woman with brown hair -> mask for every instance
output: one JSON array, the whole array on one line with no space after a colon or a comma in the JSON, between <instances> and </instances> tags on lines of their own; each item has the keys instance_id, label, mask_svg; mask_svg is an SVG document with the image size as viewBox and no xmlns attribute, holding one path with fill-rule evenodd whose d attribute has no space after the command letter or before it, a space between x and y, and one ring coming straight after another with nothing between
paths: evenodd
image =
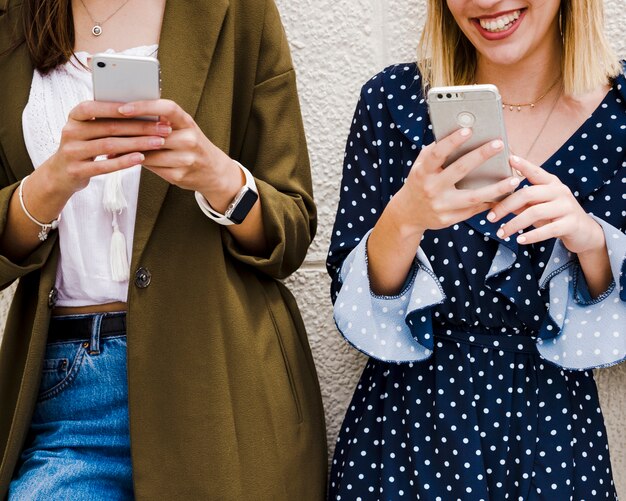
<instances>
[{"instance_id":1,"label":"woman with brown hair","mask_svg":"<svg viewBox=\"0 0 626 501\"><path fill-rule=\"evenodd\" d=\"M231 0L176 2L145 0L0 0L0 287L19 280L0 350L0 497L15 499L322 499L327 466L322 403L306 335L294 298L280 281L300 266L316 229L306 146L298 104L294 72L279 15L272 0ZM125 104L93 101L89 56L98 52L159 57L164 99ZM156 122L132 118L158 115Z\"/></svg>"},{"instance_id":2,"label":"woman with brown hair","mask_svg":"<svg viewBox=\"0 0 626 501\"><path fill-rule=\"evenodd\" d=\"M384 499L461 500L616 499L606 435L591 368L608 366L626 360L626 211L626 77L603 36L602 3L595 0L428 0L428 15L417 62L391 66L364 84L347 144L341 195L328 258L337 326L351 344L371 357L358 384L338 438L330 480L330 498L343 501ZM504 138L497 138L460 157L455 153L474 133L465 127L435 143L424 94L432 86L494 83L501 94L513 176L474 190L455 187L464 176L504 150ZM459 158L444 169L448 157Z\"/></svg>"}]
</instances>

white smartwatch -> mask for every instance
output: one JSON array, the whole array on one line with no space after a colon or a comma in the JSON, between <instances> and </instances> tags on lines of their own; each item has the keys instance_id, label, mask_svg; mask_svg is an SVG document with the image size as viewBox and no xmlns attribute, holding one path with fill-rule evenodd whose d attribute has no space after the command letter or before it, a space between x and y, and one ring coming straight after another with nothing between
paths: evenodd
<instances>
[{"instance_id":1,"label":"white smartwatch","mask_svg":"<svg viewBox=\"0 0 626 501\"><path fill-rule=\"evenodd\" d=\"M230 203L224 214L219 213L212 208L204 196L199 192L195 191L195 198L201 210L212 220L222 225L241 224L258 199L258 193L254 178L250 172L242 165L239 162L235 161L245 175L245 184L238 192Z\"/></svg>"}]
</instances>

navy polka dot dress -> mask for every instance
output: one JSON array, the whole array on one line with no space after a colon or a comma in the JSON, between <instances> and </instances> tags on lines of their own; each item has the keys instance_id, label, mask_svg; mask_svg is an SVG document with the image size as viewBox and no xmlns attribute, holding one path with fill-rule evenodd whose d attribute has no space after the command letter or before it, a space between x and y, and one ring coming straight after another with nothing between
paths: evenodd
<instances>
[{"instance_id":1,"label":"navy polka dot dress","mask_svg":"<svg viewBox=\"0 0 626 501\"><path fill-rule=\"evenodd\" d=\"M575 500L616 499L605 429L591 368L611 365L626 360L626 77L620 75L599 107L571 138L542 166L566 183L588 213L603 227L614 279L608 290L592 299L576 258L557 240L522 247L513 239L500 240L495 234L501 223L491 224L483 213L446 229L426 232L403 290L396 296L376 296L369 288L365 247L367 238L388 201L402 185L421 147L434 141L416 64L388 67L363 87L347 144L340 198L328 259L337 327L351 345L370 356L347 412L337 443L331 471L329 499L338 500Z\"/></svg>"}]
</instances>

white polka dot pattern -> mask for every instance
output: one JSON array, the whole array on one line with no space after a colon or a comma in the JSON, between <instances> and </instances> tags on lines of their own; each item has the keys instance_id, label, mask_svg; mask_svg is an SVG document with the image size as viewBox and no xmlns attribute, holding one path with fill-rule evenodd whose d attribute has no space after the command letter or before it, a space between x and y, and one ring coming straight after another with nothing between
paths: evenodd
<instances>
[{"instance_id":1,"label":"white polka dot pattern","mask_svg":"<svg viewBox=\"0 0 626 501\"><path fill-rule=\"evenodd\" d=\"M340 500L558 500L617 499L611 471L607 439L592 372L582 369L616 363L624 358L624 338L626 206L626 78L619 76L603 101L584 124L542 166L568 186L583 208L602 224L607 240L615 286L592 301L577 263L555 239L531 245L518 245L515 238L500 240L496 234L498 227L481 214L445 229L426 232L402 293L393 297L375 296L369 286L365 248L368 235L393 195L401 188L421 147L434 141L415 63L387 67L363 86L347 143L340 197L328 258L337 325L348 341L371 356L358 384L338 438L330 476L329 499Z\"/></svg>"},{"instance_id":2,"label":"white polka dot pattern","mask_svg":"<svg viewBox=\"0 0 626 501\"><path fill-rule=\"evenodd\" d=\"M541 287L549 289L549 307L548 312L554 323L558 330L556 334L546 329L539 341L539 353L549 361L569 369L585 369L609 366L626 360L626 303L620 299L620 285L623 267L626 262L626 235L598 217L593 217L603 228L614 280L608 290L597 298L591 300L584 281L584 276L575 258L560 241L556 243L541 279Z\"/></svg>"},{"instance_id":3,"label":"white polka dot pattern","mask_svg":"<svg viewBox=\"0 0 626 501\"><path fill-rule=\"evenodd\" d=\"M343 284L334 306L334 317L339 330L349 343L367 355L383 361L406 362L423 360L431 356L431 348L422 345L412 335L406 320L408 314L431 307L442 302L445 297L422 249L418 250L417 263L413 267L409 275L409 281L401 293L393 297L376 295L371 292L367 269L366 248L369 232L359 245L347 257L342 268ZM433 331L422 330L422 336L432 340ZM430 312L425 313L430 317Z\"/></svg>"},{"instance_id":4,"label":"white polka dot pattern","mask_svg":"<svg viewBox=\"0 0 626 501\"><path fill-rule=\"evenodd\" d=\"M599 297L592 300L582 300L582 296L588 296L583 276L574 256L566 250L561 242L557 241L540 280L542 288L549 288L550 304L548 311L556 326L549 324L538 341L540 354L550 362L569 369L584 370L609 366L626 360L626 333L624 329L626 317L626 305L619 297L619 288L614 285L619 283L626 257L626 235L599 218L592 216L603 227L612 265L613 281L609 289ZM377 296L370 290L366 250L368 234L345 260L341 272L343 284L338 294L334 309L335 321L339 330L349 343L362 352L381 361L398 362L415 362L424 360L431 355L433 349L421 344L412 334L407 318L411 313L430 308L445 301L445 294L441 288L423 250L419 249L416 261L409 275L409 281L398 296ZM487 278L509 269L516 261L516 254L501 244L493 259ZM419 333L428 341L433 335L432 323L430 328Z\"/></svg>"}]
</instances>

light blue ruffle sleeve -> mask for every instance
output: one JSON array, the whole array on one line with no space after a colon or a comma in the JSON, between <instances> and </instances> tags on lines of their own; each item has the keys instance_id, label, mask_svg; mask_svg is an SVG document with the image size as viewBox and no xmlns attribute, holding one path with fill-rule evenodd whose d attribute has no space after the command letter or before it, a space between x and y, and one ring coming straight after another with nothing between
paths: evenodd
<instances>
[{"instance_id":1,"label":"light blue ruffle sleeve","mask_svg":"<svg viewBox=\"0 0 626 501\"><path fill-rule=\"evenodd\" d=\"M425 310L444 301L445 295L422 250L418 250L417 258L412 267L407 282L398 296L379 296L372 293L369 282L366 246L370 231L352 251L345 260L341 269L342 285L335 302L334 316L337 327L346 340L358 350L376 359L388 362L415 362L427 359L432 353L431 349L418 341L413 335L407 322L407 316L419 310ZM433 340L432 332L419 332L420 339ZM423 329L431 326L431 322L422 322L419 327ZM430 312L424 311L424 315L430 316Z\"/></svg>"},{"instance_id":2,"label":"light blue ruffle sleeve","mask_svg":"<svg viewBox=\"0 0 626 501\"><path fill-rule=\"evenodd\" d=\"M538 350L546 360L568 369L581 370L610 366L626 360L626 303L620 297L620 288L623 283L622 271L626 258L626 235L601 219L594 217L603 229L610 260L613 280L608 290L595 299L591 299L581 270L574 255L567 250L560 240L557 241L540 281L541 288L549 287L549 318L542 328L538 342Z\"/></svg>"}]
</instances>

